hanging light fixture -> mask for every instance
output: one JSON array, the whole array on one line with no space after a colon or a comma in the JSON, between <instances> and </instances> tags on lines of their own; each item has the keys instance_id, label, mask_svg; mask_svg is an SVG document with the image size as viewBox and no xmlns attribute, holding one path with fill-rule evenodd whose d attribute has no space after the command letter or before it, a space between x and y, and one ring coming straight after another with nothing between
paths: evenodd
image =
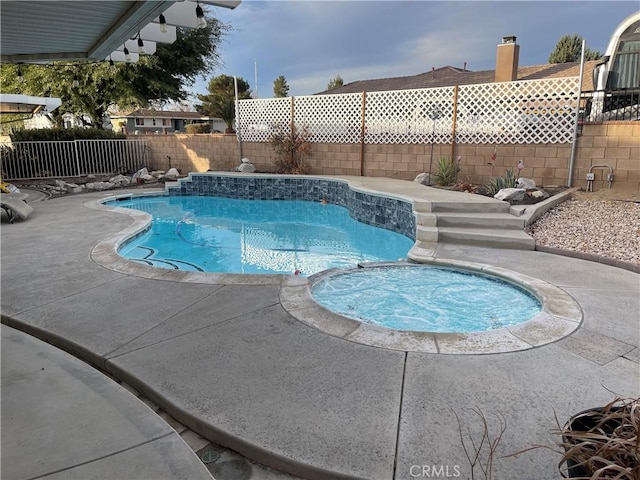
<instances>
[{"instance_id":1,"label":"hanging light fixture","mask_svg":"<svg viewBox=\"0 0 640 480\"><path fill-rule=\"evenodd\" d=\"M127 47L125 46L123 51L125 56L125 61L127 62L131 62L132 59L129 51Z\"/></svg>"},{"instance_id":2,"label":"hanging light fixture","mask_svg":"<svg viewBox=\"0 0 640 480\"><path fill-rule=\"evenodd\" d=\"M166 20L163 14L160 14L159 18L160 32L163 33L167 33L168 30Z\"/></svg>"},{"instance_id":3,"label":"hanging light fixture","mask_svg":"<svg viewBox=\"0 0 640 480\"><path fill-rule=\"evenodd\" d=\"M79 82L78 78L77 73L74 73L74 78L72 83L72 87L74 88L78 88L79 86Z\"/></svg>"},{"instance_id":4,"label":"hanging light fixture","mask_svg":"<svg viewBox=\"0 0 640 480\"><path fill-rule=\"evenodd\" d=\"M116 71L117 69L115 64L110 55L109 58L109 64L110 68L112 71Z\"/></svg>"},{"instance_id":5,"label":"hanging light fixture","mask_svg":"<svg viewBox=\"0 0 640 480\"><path fill-rule=\"evenodd\" d=\"M18 83L23 83L24 81L24 79L22 71L20 66L18 64L17 71L17 79Z\"/></svg>"},{"instance_id":6,"label":"hanging light fixture","mask_svg":"<svg viewBox=\"0 0 640 480\"><path fill-rule=\"evenodd\" d=\"M140 32L138 32L137 38L138 52L139 54L143 54L147 53L145 51L143 40L141 39Z\"/></svg>"},{"instance_id":7,"label":"hanging light fixture","mask_svg":"<svg viewBox=\"0 0 640 480\"><path fill-rule=\"evenodd\" d=\"M196 13L197 20L196 21L197 28L202 29L206 27L207 26L207 22L205 18L203 9L202 8L199 4L199 2L197 2Z\"/></svg>"}]
</instances>

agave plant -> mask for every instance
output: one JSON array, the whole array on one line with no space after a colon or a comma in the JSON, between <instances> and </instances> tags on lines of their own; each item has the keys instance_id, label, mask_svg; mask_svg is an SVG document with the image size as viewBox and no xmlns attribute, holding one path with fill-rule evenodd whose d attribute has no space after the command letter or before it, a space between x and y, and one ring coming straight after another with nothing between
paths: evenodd
<instances>
[{"instance_id":1,"label":"agave plant","mask_svg":"<svg viewBox=\"0 0 640 480\"><path fill-rule=\"evenodd\" d=\"M489 183L485 184L483 188L483 191L486 195L493 196L501 190L507 188L516 188L517 184L517 178L512 169L508 169L504 177L495 177L490 180Z\"/></svg>"},{"instance_id":2,"label":"agave plant","mask_svg":"<svg viewBox=\"0 0 640 480\"><path fill-rule=\"evenodd\" d=\"M438 158L436 167L435 178L435 183L440 186L452 186L455 182L458 171L458 167L457 163L445 156Z\"/></svg>"}]
</instances>

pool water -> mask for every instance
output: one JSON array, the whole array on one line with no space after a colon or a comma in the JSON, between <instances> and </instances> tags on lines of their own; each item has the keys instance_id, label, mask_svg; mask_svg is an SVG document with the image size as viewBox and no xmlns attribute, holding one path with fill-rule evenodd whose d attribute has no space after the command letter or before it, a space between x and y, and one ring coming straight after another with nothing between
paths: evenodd
<instances>
[{"instance_id":1,"label":"pool water","mask_svg":"<svg viewBox=\"0 0 640 480\"><path fill-rule=\"evenodd\" d=\"M122 246L118 253L131 260L156 267L193 271L256 274L286 273L308 276L330 268L351 268L361 262L392 261L405 257L415 242L403 235L359 222L350 217L347 209L340 206L306 201L233 199L209 196L150 196L108 202L107 205L143 210L153 216L152 226L147 232Z\"/></svg>"},{"instance_id":2,"label":"pool water","mask_svg":"<svg viewBox=\"0 0 640 480\"><path fill-rule=\"evenodd\" d=\"M337 313L364 322L392 329L423 332L474 332L498 329L526 321L542 310L541 304L533 295L515 285L498 278L455 269L426 266L400 266L396 267L371 267L325 277L313 285L312 294L316 302Z\"/></svg>"}]
</instances>

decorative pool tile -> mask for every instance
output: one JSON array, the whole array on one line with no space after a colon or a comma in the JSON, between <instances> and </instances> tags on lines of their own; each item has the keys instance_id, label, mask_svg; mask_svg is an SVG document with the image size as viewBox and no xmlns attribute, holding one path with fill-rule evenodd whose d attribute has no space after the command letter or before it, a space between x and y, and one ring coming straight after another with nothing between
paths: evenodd
<instances>
[{"instance_id":1,"label":"decorative pool tile","mask_svg":"<svg viewBox=\"0 0 640 480\"><path fill-rule=\"evenodd\" d=\"M347 208L353 218L361 222L400 233L414 240L416 228L412 202L352 190L346 181L315 178L276 176L245 176L219 175L207 173L198 174L191 173L187 178L179 179L178 185L166 185L167 195L203 195L255 200L301 200L319 202L324 201Z\"/></svg>"}]
</instances>

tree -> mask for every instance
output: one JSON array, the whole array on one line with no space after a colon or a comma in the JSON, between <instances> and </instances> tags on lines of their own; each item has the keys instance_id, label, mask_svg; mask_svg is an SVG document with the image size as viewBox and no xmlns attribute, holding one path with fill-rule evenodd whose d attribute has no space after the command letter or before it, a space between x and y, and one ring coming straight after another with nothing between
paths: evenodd
<instances>
[{"instance_id":1,"label":"tree","mask_svg":"<svg viewBox=\"0 0 640 480\"><path fill-rule=\"evenodd\" d=\"M341 75L337 75L334 79L330 80L327 87L327 90L330 90L343 86L343 79L339 76Z\"/></svg>"},{"instance_id":2,"label":"tree","mask_svg":"<svg viewBox=\"0 0 640 480\"><path fill-rule=\"evenodd\" d=\"M203 103L195 108L200 112L209 116L221 118L227 125L226 133L230 133L234 132L233 125L235 118L235 93L234 78L227 75L222 75L210 79L208 86L208 94L204 95L199 94L198 99ZM246 99L251 98L251 93L248 82L241 78L237 78L238 92L238 99Z\"/></svg>"},{"instance_id":3,"label":"tree","mask_svg":"<svg viewBox=\"0 0 640 480\"><path fill-rule=\"evenodd\" d=\"M287 97L289 92L289 86L284 76L280 75L274 81L273 90L274 96L279 98L283 97Z\"/></svg>"},{"instance_id":4,"label":"tree","mask_svg":"<svg viewBox=\"0 0 640 480\"><path fill-rule=\"evenodd\" d=\"M576 62L580 61L581 55L583 38L577 34L572 35L566 35L561 38L556 45L554 50L550 55L548 59L548 63L561 63ZM585 60L595 60L601 57L602 53L585 48Z\"/></svg>"},{"instance_id":5,"label":"tree","mask_svg":"<svg viewBox=\"0 0 640 480\"><path fill-rule=\"evenodd\" d=\"M25 65L0 64L0 84L3 93L22 93L30 95L60 97L63 103L52 115L55 124L61 126L61 116L68 112L80 117L88 115L96 127L102 128L102 119L110 107L116 105L120 108L134 108L147 107L151 102L180 101L189 97L186 87L192 85L197 78L210 72L221 64L217 49L222 37L229 27L213 18L208 18L206 29L177 29L177 40L171 44L157 44L155 55L141 56L137 63L116 63L112 69L107 62L56 62L46 65ZM18 68L22 71L23 83L18 82ZM74 79L78 80L78 86L73 87Z\"/></svg>"}]
</instances>

